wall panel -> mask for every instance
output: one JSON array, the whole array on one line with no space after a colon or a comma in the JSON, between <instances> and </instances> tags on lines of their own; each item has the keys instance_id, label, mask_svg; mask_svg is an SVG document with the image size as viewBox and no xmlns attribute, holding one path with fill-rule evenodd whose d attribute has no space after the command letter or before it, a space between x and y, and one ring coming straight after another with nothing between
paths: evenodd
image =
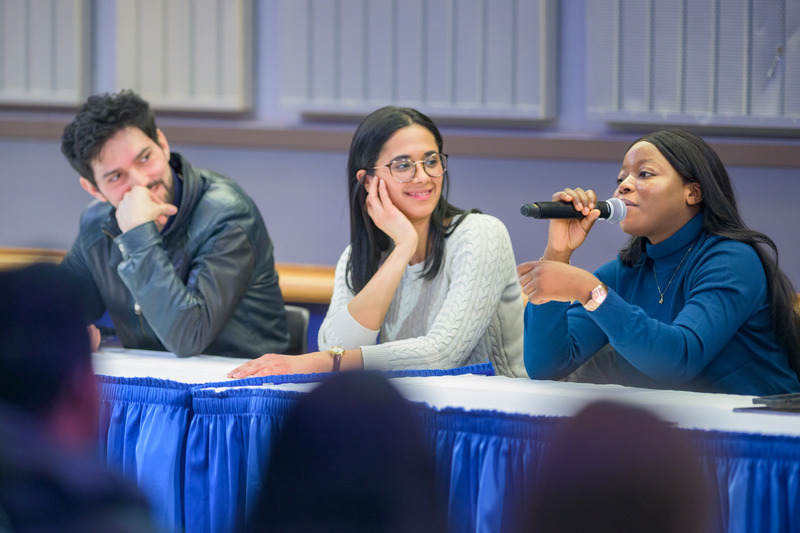
<instances>
[{"instance_id":1,"label":"wall panel","mask_svg":"<svg viewBox=\"0 0 800 533\"><path fill-rule=\"evenodd\" d=\"M115 0L116 16L116 90L129 88L137 91L157 109L186 111L239 112L249 110L252 104L253 62L253 11L252 0Z\"/></svg>"},{"instance_id":2,"label":"wall panel","mask_svg":"<svg viewBox=\"0 0 800 533\"><path fill-rule=\"evenodd\" d=\"M417 107L434 116L453 116L458 118L544 120L555 117L557 2L549 0L281 0L281 47L285 51L281 84L281 104L290 109L313 114L361 114L387 104ZM295 50L308 52L292 54Z\"/></svg>"},{"instance_id":3,"label":"wall panel","mask_svg":"<svg viewBox=\"0 0 800 533\"><path fill-rule=\"evenodd\" d=\"M91 55L88 47L90 32L89 15L85 0L0 0L0 105L70 106L82 102L89 90Z\"/></svg>"},{"instance_id":4,"label":"wall panel","mask_svg":"<svg viewBox=\"0 0 800 533\"><path fill-rule=\"evenodd\" d=\"M587 106L590 117L613 123L668 123L765 128L796 128L800 123L800 0L593 0L586 3L587 82L590 92Z\"/></svg>"}]
</instances>

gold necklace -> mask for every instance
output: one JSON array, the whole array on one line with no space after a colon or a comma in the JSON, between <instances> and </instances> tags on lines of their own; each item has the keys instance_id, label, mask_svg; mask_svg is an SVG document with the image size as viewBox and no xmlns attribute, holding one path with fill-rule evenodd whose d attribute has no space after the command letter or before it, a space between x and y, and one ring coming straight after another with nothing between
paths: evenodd
<instances>
[{"instance_id":1,"label":"gold necklace","mask_svg":"<svg viewBox=\"0 0 800 533\"><path fill-rule=\"evenodd\" d=\"M678 266L670 279L663 292L661 291L656 272L655 265L653 270L655 279L660 297L659 304L663 304L664 296L668 289L675 276L686 258L693 247L694 242L689 248L681 260Z\"/></svg>"}]
</instances>

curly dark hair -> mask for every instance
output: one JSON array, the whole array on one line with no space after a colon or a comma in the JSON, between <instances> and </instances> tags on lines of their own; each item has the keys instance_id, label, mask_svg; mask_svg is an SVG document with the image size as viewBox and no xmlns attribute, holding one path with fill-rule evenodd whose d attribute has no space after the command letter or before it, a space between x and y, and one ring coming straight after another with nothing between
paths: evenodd
<instances>
[{"instance_id":1,"label":"curly dark hair","mask_svg":"<svg viewBox=\"0 0 800 533\"><path fill-rule=\"evenodd\" d=\"M97 186L90 162L96 158L107 141L125 127L136 127L157 143L158 141L154 114L147 102L131 90L124 90L117 93L91 96L79 109L73 121L63 129L61 151L73 168L83 177Z\"/></svg>"}]
</instances>

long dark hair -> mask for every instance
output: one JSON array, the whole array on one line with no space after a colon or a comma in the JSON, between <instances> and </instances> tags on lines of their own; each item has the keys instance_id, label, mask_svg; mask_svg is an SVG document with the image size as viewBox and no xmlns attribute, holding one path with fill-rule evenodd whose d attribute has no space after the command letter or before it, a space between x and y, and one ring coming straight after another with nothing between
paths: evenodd
<instances>
[{"instance_id":1,"label":"long dark hair","mask_svg":"<svg viewBox=\"0 0 800 533\"><path fill-rule=\"evenodd\" d=\"M374 167L385 143L399 129L416 124L423 126L433 134L439 151L443 153L443 141L439 130L430 118L415 109L387 106L373 112L362 121L352 139L348 160L347 174L350 209L351 236L350 240L351 250L347 268L349 288L357 293L365 286L380 266L381 255L392 246L390 238L378 228L368 214L365 206L367 190L357 179L358 171ZM441 196L432 213L427 236L427 250L422 277L431 280L438 274L444 260L444 241L466 217L462 216L453 221L453 216L471 213L457 208L448 203L449 174L446 170L442 178Z\"/></svg>"},{"instance_id":2,"label":"long dark hair","mask_svg":"<svg viewBox=\"0 0 800 533\"><path fill-rule=\"evenodd\" d=\"M702 139L684 130L673 129L654 132L637 139L632 145L644 141L655 146L686 183L698 183L702 192L701 206L704 214L704 229L708 234L742 242L752 246L759 257L764 269L771 301L771 312L776 338L787 351L792 369L800 376L800 316L797 305L797 294L787 276L778 266L778 250L773 240L765 234L749 229L741 218L732 185L728 173L715 151ZM645 248L645 237L633 237L626 248L620 252L622 262L629 266L635 265Z\"/></svg>"}]
</instances>

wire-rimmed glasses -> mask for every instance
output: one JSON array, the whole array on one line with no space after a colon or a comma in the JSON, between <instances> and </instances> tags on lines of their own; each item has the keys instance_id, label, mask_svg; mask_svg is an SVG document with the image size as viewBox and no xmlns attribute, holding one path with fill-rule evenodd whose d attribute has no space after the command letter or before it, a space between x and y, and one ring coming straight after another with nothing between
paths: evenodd
<instances>
[{"instance_id":1,"label":"wire-rimmed glasses","mask_svg":"<svg viewBox=\"0 0 800 533\"><path fill-rule=\"evenodd\" d=\"M431 153L422 160L418 161L414 161L408 158L399 159L392 161L388 164L372 168L371 170L376 170L385 167L389 169L392 178L401 183L406 183L412 181L416 174L417 164L422 163L422 167L424 171L429 177L434 178L442 176L445 172L447 168L447 154L439 153Z\"/></svg>"}]
</instances>

